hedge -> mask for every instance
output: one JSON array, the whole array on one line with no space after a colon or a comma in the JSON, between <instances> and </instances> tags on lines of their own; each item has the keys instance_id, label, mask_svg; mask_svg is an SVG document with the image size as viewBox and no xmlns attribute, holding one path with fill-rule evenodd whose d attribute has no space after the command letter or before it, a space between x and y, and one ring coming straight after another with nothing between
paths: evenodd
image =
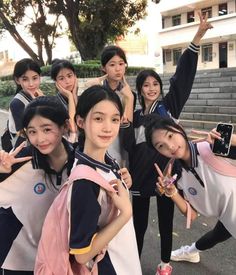
<instances>
[{"instance_id":1,"label":"hedge","mask_svg":"<svg viewBox=\"0 0 236 275\"><path fill-rule=\"evenodd\" d=\"M77 77L82 78L88 78L101 76L103 74L101 68L100 62L97 60L89 60L84 62L80 64L73 64ZM147 69L147 67L128 67L126 71L126 75L129 76L133 76L139 74L137 73L144 69ZM41 67L42 73L41 75L50 77L50 73L51 65L47 65L49 66L45 66ZM9 76L4 76L0 77L0 80L4 81L8 80L12 80L12 75L7 75Z\"/></svg>"},{"instance_id":2,"label":"hedge","mask_svg":"<svg viewBox=\"0 0 236 275\"><path fill-rule=\"evenodd\" d=\"M1 98L4 97L12 96L15 94L16 90L16 86L14 82L15 81L0 81L0 94ZM40 89L47 95L54 95L56 90L55 87L54 83L41 82L43 83L40 84Z\"/></svg>"}]
</instances>

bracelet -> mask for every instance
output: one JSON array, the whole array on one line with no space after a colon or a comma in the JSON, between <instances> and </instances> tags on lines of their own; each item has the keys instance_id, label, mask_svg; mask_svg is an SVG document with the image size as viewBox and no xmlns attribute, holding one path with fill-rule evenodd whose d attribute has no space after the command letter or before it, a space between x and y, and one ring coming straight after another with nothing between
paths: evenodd
<instances>
[{"instance_id":1,"label":"bracelet","mask_svg":"<svg viewBox=\"0 0 236 275\"><path fill-rule=\"evenodd\" d=\"M175 190L170 194L169 194L165 192L165 196L171 198L177 194L178 192L177 188L175 188Z\"/></svg>"}]
</instances>

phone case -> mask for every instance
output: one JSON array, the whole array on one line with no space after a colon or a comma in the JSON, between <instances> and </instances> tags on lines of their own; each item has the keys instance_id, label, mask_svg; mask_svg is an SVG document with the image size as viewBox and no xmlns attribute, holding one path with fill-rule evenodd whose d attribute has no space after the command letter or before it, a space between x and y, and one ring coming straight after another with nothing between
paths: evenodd
<instances>
[{"instance_id":1,"label":"phone case","mask_svg":"<svg viewBox=\"0 0 236 275\"><path fill-rule=\"evenodd\" d=\"M214 154L221 156L227 156L229 153L231 142L231 138L233 133L233 129L234 129L233 125L228 123L219 123L217 126L216 131L220 133L221 133L221 140L216 139L214 142L212 151L213 151Z\"/></svg>"}]
</instances>

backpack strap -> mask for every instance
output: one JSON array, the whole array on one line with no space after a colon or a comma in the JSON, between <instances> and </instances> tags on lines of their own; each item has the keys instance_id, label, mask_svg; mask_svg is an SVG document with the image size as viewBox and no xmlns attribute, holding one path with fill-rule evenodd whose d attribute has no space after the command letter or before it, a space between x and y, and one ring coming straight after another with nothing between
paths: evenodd
<instances>
[{"instance_id":1,"label":"backpack strap","mask_svg":"<svg viewBox=\"0 0 236 275\"><path fill-rule=\"evenodd\" d=\"M76 180L82 179L86 179L92 181L96 183L106 190L112 192L116 192L116 191L108 182L108 181L103 178L96 170L92 168L87 165L81 164L80 164L73 168L68 180L68 183L71 183Z\"/></svg>"},{"instance_id":2,"label":"backpack strap","mask_svg":"<svg viewBox=\"0 0 236 275\"><path fill-rule=\"evenodd\" d=\"M68 180L65 184L72 184L74 180L82 179L86 179L94 182L99 185L106 190L112 192L116 192L116 190L110 185L108 181L103 178L96 170L92 168L87 165L80 164L75 167L72 170ZM93 266L90 272L88 272L88 269L86 265L80 265L80 270L79 274L86 274L97 275L98 273L98 262L102 260L104 258L107 248L105 246L95 258L94 261ZM115 207L113 203L111 205L111 210L109 214L108 215L108 221L110 222L117 216L118 212L117 208Z\"/></svg>"},{"instance_id":3,"label":"backpack strap","mask_svg":"<svg viewBox=\"0 0 236 275\"><path fill-rule=\"evenodd\" d=\"M197 143L197 148L200 155L205 162L217 172L222 175L232 177L236 177L236 166L235 166L224 159L224 158L216 156L212 151L208 142L199 142L201 143Z\"/></svg>"}]
</instances>

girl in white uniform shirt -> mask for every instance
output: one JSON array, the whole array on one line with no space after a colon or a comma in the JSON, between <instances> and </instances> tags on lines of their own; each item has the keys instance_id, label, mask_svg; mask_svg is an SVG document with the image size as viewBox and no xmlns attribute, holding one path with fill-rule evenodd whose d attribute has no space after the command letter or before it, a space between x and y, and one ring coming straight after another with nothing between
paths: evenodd
<instances>
[{"instance_id":1,"label":"girl in white uniform shirt","mask_svg":"<svg viewBox=\"0 0 236 275\"><path fill-rule=\"evenodd\" d=\"M220 166L218 171L206 163L204 157L199 152L198 145L192 142L188 142L187 137L183 129L172 120L168 118L163 118L157 115L152 115L146 129L146 137L149 145L154 147L158 151L165 156L173 159L179 159L182 164L182 174L177 183L178 189L182 189L185 199L180 194L179 194L174 184L164 185L164 177L171 177L171 164L169 165L166 173L162 173L156 164L156 168L160 176L158 180L157 188L173 200L182 213L187 214L187 206L185 198L194 208L191 212L191 219L194 219L197 215L196 211L205 216L210 217L216 217L218 221L214 229L198 240L192 249L193 252L203 251L210 248L217 244L226 240L231 237L236 238L236 177L233 172L229 177L226 172L220 171ZM236 163L234 159L236 159L236 135L233 135L229 154L226 158L231 158L232 166ZM220 138L220 134L215 131L211 131L211 138L207 140L212 143L215 138ZM205 146L211 146L209 143Z\"/></svg>"},{"instance_id":2,"label":"girl in white uniform shirt","mask_svg":"<svg viewBox=\"0 0 236 275\"><path fill-rule=\"evenodd\" d=\"M22 126L31 145L27 147L20 146L21 152L16 156L24 159L14 159L19 150L17 149L15 153L0 152L0 268L0 274L9 275L33 275L36 253L39 240L44 219L51 204L58 193L61 183L65 182L69 174L74 161L74 147L62 137L67 129L69 117L63 105L54 97L43 96L33 100L27 106L23 116ZM25 162L18 163L20 160Z\"/></svg>"}]
</instances>

